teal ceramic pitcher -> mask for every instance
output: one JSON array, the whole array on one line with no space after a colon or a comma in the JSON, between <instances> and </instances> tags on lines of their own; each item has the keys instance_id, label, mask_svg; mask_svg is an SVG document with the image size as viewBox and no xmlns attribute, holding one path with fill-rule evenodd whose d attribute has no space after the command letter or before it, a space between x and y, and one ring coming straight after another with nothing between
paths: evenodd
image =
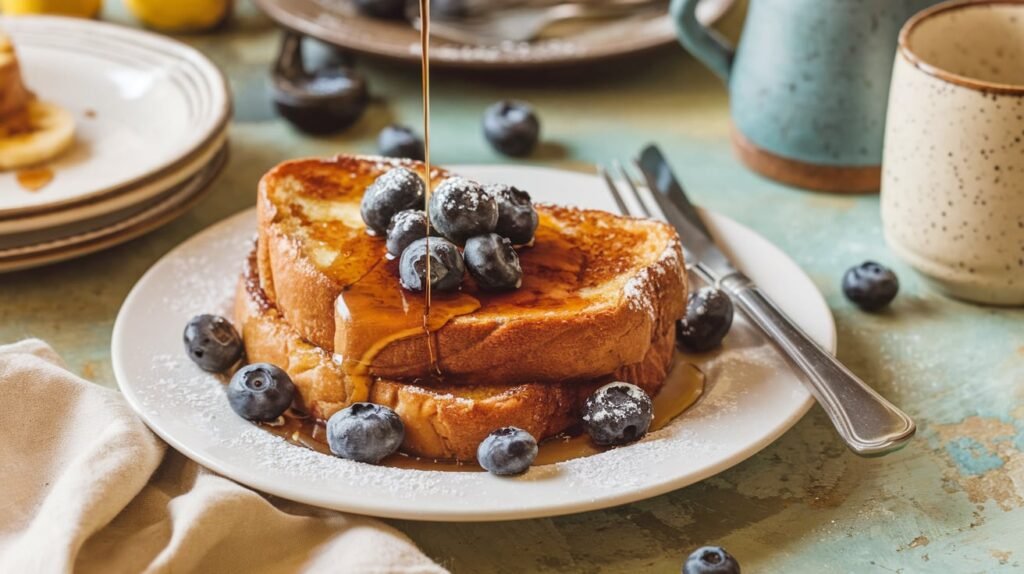
<instances>
[{"instance_id":1,"label":"teal ceramic pitcher","mask_svg":"<svg viewBox=\"0 0 1024 574\"><path fill-rule=\"evenodd\" d=\"M671 7L682 45L729 85L734 149L748 167L768 177L799 187L828 191L863 192L878 190L887 97L899 30L907 18L939 0L751 0L740 42L736 50L696 20L695 12L699 0L672 0Z\"/></svg>"}]
</instances>

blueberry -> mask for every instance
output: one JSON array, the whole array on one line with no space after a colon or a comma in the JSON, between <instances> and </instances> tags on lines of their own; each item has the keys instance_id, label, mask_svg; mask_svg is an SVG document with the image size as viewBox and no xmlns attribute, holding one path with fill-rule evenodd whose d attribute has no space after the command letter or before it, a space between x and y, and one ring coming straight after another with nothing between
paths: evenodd
<instances>
[{"instance_id":1,"label":"blueberry","mask_svg":"<svg viewBox=\"0 0 1024 574\"><path fill-rule=\"evenodd\" d=\"M353 404L330 417L326 428L328 444L332 453L342 458L368 463L376 463L395 452L404 440L405 432L404 425L397 413L388 407L366 402Z\"/></svg>"},{"instance_id":2,"label":"blueberry","mask_svg":"<svg viewBox=\"0 0 1024 574\"><path fill-rule=\"evenodd\" d=\"M430 224L440 234L461 246L468 238L494 231L498 220L498 209L497 200L478 183L459 177L451 177L442 182L430 196Z\"/></svg>"},{"instance_id":3,"label":"blueberry","mask_svg":"<svg viewBox=\"0 0 1024 574\"><path fill-rule=\"evenodd\" d=\"M483 290L503 290L516 289L521 286L523 274L517 254L509 240L494 233L469 238L466 243L463 251L466 268Z\"/></svg>"},{"instance_id":4,"label":"blueberry","mask_svg":"<svg viewBox=\"0 0 1024 574\"><path fill-rule=\"evenodd\" d=\"M584 428L596 444L609 446L626 444L640 439L647 431L653 419L653 405L649 396L638 386L624 382L612 382L598 389L586 399L582 419Z\"/></svg>"},{"instance_id":5,"label":"blueberry","mask_svg":"<svg viewBox=\"0 0 1024 574\"><path fill-rule=\"evenodd\" d=\"M355 0L356 5L359 10L368 15L376 18L387 19L404 19L406 2L405 0Z\"/></svg>"},{"instance_id":6,"label":"blueberry","mask_svg":"<svg viewBox=\"0 0 1024 574\"><path fill-rule=\"evenodd\" d=\"M741 570L739 565L733 556L720 547L707 546L698 549L689 556L682 569L682 574L740 574Z\"/></svg>"},{"instance_id":7,"label":"blueberry","mask_svg":"<svg viewBox=\"0 0 1024 574\"><path fill-rule=\"evenodd\" d=\"M872 261L867 261L859 265L851 268L843 276L842 288L846 297L864 311L878 310L888 305L896 296L899 290L899 282L897 276L891 269Z\"/></svg>"},{"instance_id":8,"label":"blueberry","mask_svg":"<svg viewBox=\"0 0 1024 574\"><path fill-rule=\"evenodd\" d=\"M186 325L183 336L187 353L191 360L202 369L211 372L223 372L233 366L242 356L243 346L240 336L228 320L223 317L209 314L194 316Z\"/></svg>"},{"instance_id":9,"label":"blueberry","mask_svg":"<svg viewBox=\"0 0 1024 574\"><path fill-rule=\"evenodd\" d=\"M351 126L364 114L369 98L366 80L352 68L341 67L319 71L311 75L275 79L273 87L273 97L276 109L287 120L300 130L312 134L322 135L341 131Z\"/></svg>"},{"instance_id":10,"label":"blueberry","mask_svg":"<svg viewBox=\"0 0 1024 574\"><path fill-rule=\"evenodd\" d=\"M514 187L500 184L486 186L487 192L494 196L497 202L499 217L494 231L500 235L509 239L516 245L525 245L531 243L538 224L538 214L534 208L529 194Z\"/></svg>"},{"instance_id":11,"label":"blueberry","mask_svg":"<svg viewBox=\"0 0 1024 574\"><path fill-rule=\"evenodd\" d=\"M704 352L718 347L731 328L734 314L733 304L727 293L712 287L705 287L689 294L686 315L677 324L677 344L683 350L693 352Z\"/></svg>"},{"instance_id":12,"label":"blueberry","mask_svg":"<svg viewBox=\"0 0 1024 574\"><path fill-rule=\"evenodd\" d=\"M425 184L418 174L404 167L396 167L379 176L366 190L361 202L361 215L371 235L385 234L393 216L401 211L421 207L424 201Z\"/></svg>"},{"instance_id":13,"label":"blueberry","mask_svg":"<svg viewBox=\"0 0 1024 574\"><path fill-rule=\"evenodd\" d=\"M506 100L493 104L486 109L483 121L483 126L485 137L496 150L506 155L519 157L528 155L535 147L539 139L540 127L539 121L532 107L524 102Z\"/></svg>"},{"instance_id":14,"label":"blueberry","mask_svg":"<svg viewBox=\"0 0 1024 574\"><path fill-rule=\"evenodd\" d=\"M429 241L430 259L431 289L435 291L450 291L459 287L465 273L463 257L453 243L441 237L430 237ZM428 238L422 238L413 242L402 252L399 263L400 284L407 289L418 292L425 290L425 282Z\"/></svg>"},{"instance_id":15,"label":"blueberry","mask_svg":"<svg viewBox=\"0 0 1024 574\"><path fill-rule=\"evenodd\" d=\"M502 476L517 475L527 471L538 454L538 447L537 442L533 436L525 430L515 427L504 427L491 432L480 444L477 450L478 463L486 470L493 474Z\"/></svg>"},{"instance_id":16,"label":"blueberry","mask_svg":"<svg viewBox=\"0 0 1024 574\"><path fill-rule=\"evenodd\" d=\"M405 158L423 161L425 157L425 149L423 140L407 127L395 124L387 126L379 133L377 143L380 154L388 157Z\"/></svg>"},{"instance_id":17,"label":"blueberry","mask_svg":"<svg viewBox=\"0 0 1024 574\"><path fill-rule=\"evenodd\" d=\"M249 421L273 421L283 414L291 405L295 394L295 387L289 375L277 366L267 363L253 363L243 367L234 374L227 388L227 395L230 406L238 414Z\"/></svg>"},{"instance_id":18,"label":"blueberry","mask_svg":"<svg viewBox=\"0 0 1024 574\"><path fill-rule=\"evenodd\" d=\"M395 257L399 257L408 245L418 239L426 237L427 233L427 220L424 211L410 209L401 211L393 216L387 230L386 248L389 254Z\"/></svg>"}]
</instances>

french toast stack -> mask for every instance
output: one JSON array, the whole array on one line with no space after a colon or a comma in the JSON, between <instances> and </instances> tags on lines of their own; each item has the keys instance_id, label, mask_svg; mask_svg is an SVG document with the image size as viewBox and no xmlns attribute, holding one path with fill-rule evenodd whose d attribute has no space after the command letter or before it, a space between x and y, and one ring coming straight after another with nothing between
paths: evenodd
<instances>
[{"instance_id":1,"label":"french toast stack","mask_svg":"<svg viewBox=\"0 0 1024 574\"><path fill-rule=\"evenodd\" d=\"M340 156L329 159L305 159L283 163L262 177L258 194L258 238L238 287L235 313L249 361L275 363L291 375L305 410L322 421L353 402L368 401L394 408L405 425L404 453L434 459L474 460L478 444L493 430L506 426L521 427L539 440L564 432L578 424L582 402L598 387L615 379L636 384L653 397L663 384L672 359L676 321L684 314L687 288L681 248L675 231L663 223L549 205L537 205L539 224L533 245L518 250L524 277L520 289L497 293L483 291L467 276L460 292L432 296L429 329L424 330L424 294L404 290L399 283L396 262L387 258L384 238L368 235L358 207L365 188L388 169L401 165L423 174L422 163L370 157ZM449 175L437 168L431 174L434 187Z\"/></svg>"}]
</instances>

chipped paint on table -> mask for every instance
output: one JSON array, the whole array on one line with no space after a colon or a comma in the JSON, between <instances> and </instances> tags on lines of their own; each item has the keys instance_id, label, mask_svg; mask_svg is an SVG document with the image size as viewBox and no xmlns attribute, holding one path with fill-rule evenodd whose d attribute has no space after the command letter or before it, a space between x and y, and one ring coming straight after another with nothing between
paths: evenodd
<instances>
[{"instance_id":1,"label":"chipped paint on table","mask_svg":"<svg viewBox=\"0 0 1024 574\"><path fill-rule=\"evenodd\" d=\"M532 100L540 112L545 142L532 162L577 169L629 155L651 140L661 143L697 201L740 220L778 244L809 272L837 316L840 359L917 419L920 435L905 450L881 459L861 459L846 451L817 407L773 445L738 466L704 482L650 500L613 509L551 519L465 525L393 521L433 557L456 572L677 572L687 551L714 542L730 548L748 572L1014 572L1024 565L1024 311L973 306L936 294L886 249L880 230L878 197L829 196L793 190L762 180L741 168L728 149L728 105L721 84L679 49L671 48L622 64L608 64L582 71L480 76L438 72L433 82L435 160L444 163L488 163L508 161L489 150L480 133L479 117L487 103L508 96ZM418 69L363 59L374 97L367 114L347 133L326 138L304 138L275 118L267 96L265 74L279 41L272 25L243 3L240 22L226 33L185 38L227 69L236 98L236 120L231 130L231 159L213 194L187 215L157 232L97 255L41 269L0 276L0 342L36 335L52 343L76 373L114 387L109 358L110 331L119 305L135 281L159 257L195 232L254 203L257 178L275 162L302 155L373 151L376 132L391 121L419 125ZM858 312L842 298L838 282L844 269L869 257L894 266L902 280L902 292L890 311L872 315Z\"/></svg>"}]
</instances>

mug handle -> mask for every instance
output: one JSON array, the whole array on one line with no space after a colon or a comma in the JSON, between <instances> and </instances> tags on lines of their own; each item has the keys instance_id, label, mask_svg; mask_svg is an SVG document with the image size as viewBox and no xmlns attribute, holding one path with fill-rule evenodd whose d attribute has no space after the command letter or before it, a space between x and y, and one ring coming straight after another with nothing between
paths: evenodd
<instances>
[{"instance_id":1,"label":"mug handle","mask_svg":"<svg viewBox=\"0 0 1024 574\"><path fill-rule=\"evenodd\" d=\"M715 31L706 27L697 20L696 13L699 0L671 0L670 11L676 24L679 41L690 53L724 81L728 83L735 51L733 47Z\"/></svg>"}]
</instances>

